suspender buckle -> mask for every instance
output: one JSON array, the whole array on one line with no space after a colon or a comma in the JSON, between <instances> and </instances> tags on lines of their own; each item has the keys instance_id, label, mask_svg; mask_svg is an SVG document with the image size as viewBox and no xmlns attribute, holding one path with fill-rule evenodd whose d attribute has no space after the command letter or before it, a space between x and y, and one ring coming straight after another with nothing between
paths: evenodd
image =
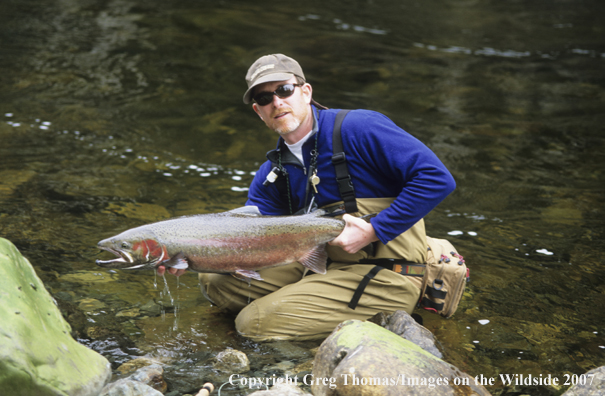
<instances>
[{"instance_id":1,"label":"suspender buckle","mask_svg":"<svg viewBox=\"0 0 605 396\"><path fill-rule=\"evenodd\" d=\"M331 159L333 164L336 165L347 162L346 161L346 156L344 152L334 153Z\"/></svg>"},{"instance_id":2,"label":"suspender buckle","mask_svg":"<svg viewBox=\"0 0 605 396\"><path fill-rule=\"evenodd\" d=\"M337 178L338 187L342 197L343 197L344 200L345 195L352 195L354 199L354 189L352 181L350 175L345 176L347 177L341 178Z\"/></svg>"}]
</instances>

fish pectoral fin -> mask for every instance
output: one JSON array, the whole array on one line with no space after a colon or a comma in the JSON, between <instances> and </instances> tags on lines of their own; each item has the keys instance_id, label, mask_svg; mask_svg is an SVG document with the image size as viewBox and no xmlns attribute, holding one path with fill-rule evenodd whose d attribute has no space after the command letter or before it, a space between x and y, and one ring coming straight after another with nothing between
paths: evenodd
<instances>
[{"instance_id":1,"label":"fish pectoral fin","mask_svg":"<svg viewBox=\"0 0 605 396\"><path fill-rule=\"evenodd\" d=\"M248 280L252 279L260 281L263 281L262 277L256 272L255 271L245 270L236 270L232 275L237 278L240 279L250 281Z\"/></svg>"},{"instance_id":2,"label":"fish pectoral fin","mask_svg":"<svg viewBox=\"0 0 605 396\"><path fill-rule=\"evenodd\" d=\"M182 252L181 252L166 261L161 263L161 265L165 266L166 268L185 269L189 268L189 266L188 262L186 258Z\"/></svg>"},{"instance_id":3,"label":"fish pectoral fin","mask_svg":"<svg viewBox=\"0 0 605 396\"><path fill-rule=\"evenodd\" d=\"M298 260L303 266L317 273L322 274L326 274L326 265L328 257L327 253L325 249L325 243L316 247L304 255L303 257Z\"/></svg>"}]
</instances>

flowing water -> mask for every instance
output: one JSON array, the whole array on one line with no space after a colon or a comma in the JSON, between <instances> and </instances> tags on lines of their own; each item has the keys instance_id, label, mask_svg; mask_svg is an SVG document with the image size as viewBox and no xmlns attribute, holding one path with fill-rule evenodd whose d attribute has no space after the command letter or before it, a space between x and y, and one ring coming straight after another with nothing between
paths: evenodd
<instances>
[{"instance_id":1,"label":"flowing water","mask_svg":"<svg viewBox=\"0 0 605 396\"><path fill-rule=\"evenodd\" d=\"M72 326L78 340L108 357L114 368L136 356L150 356L165 362L169 391L180 395L210 380L220 385L229 377L212 369L212 356L229 347L245 351L251 358L251 375L281 374L310 358L309 345L300 343L253 343L236 335L232 318L217 311L200 295L195 274L162 279L149 272L108 271L95 266L97 241L132 227L173 216L224 211L243 205L253 174L276 138L241 101L247 67L260 55L282 51L300 61L320 103L336 108L368 108L382 112L430 146L454 174L459 188L426 218L428 235L450 239L466 258L472 277L459 310L450 321L425 314L425 324L443 344L451 361L471 375L498 378L488 389L495 394L553 395L566 387L504 384L498 375L551 375L564 380L605 364L605 246L604 240L605 160L605 5L597 0L493 1L486 0L281 2L256 1L58 0L11 0L0 3L0 236L12 240L33 265ZM243 394L231 385L222 394Z\"/></svg>"}]
</instances>

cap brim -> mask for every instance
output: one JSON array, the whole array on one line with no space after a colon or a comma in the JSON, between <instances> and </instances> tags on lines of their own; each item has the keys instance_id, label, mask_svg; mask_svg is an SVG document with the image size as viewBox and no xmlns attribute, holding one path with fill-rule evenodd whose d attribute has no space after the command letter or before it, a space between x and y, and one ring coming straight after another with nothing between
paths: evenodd
<instances>
[{"instance_id":1,"label":"cap brim","mask_svg":"<svg viewBox=\"0 0 605 396\"><path fill-rule=\"evenodd\" d=\"M243 101L246 105L252 102L252 98L251 97L253 89L257 86L264 83L269 82L282 81L286 81L295 76L291 73L275 73L260 77L256 80L253 85L248 88L243 97Z\"/></svg>"}]
</instances>

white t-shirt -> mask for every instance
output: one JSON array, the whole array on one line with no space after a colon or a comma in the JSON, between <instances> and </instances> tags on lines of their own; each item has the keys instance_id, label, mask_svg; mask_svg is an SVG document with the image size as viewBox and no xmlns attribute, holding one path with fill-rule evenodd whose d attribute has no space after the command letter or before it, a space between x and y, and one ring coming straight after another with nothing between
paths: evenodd
<instances>
[{"instance_id":1,"label":"white t-shirt","mask_svg":"<svg viewBox=\"0 0 605 396\"><path fill-rule=\"evenodd\" d=\"M304 162L302 154L302 147L307 140L315 133L315 129L313 129L299 141L297 143L291 144L286 143L286 145L291 152L297 157L303 166L305 165Z\"/></svg>"}]
</instances>

